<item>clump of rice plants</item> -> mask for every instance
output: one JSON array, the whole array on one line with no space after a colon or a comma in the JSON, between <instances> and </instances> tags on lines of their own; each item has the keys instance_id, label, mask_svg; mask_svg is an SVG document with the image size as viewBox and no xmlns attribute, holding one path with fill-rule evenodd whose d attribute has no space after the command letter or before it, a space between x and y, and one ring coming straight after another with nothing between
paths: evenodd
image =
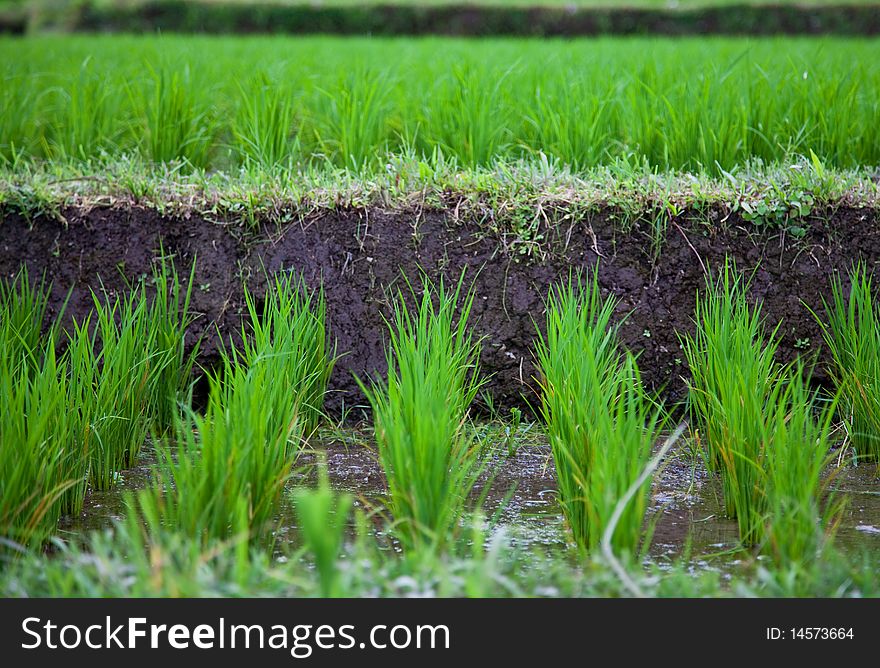
<instances>
[{"instance_id":1,"label":"clump of rice plants","mask_svg":"<svg viewBox=\"0 0 880 668\"><path fill-rule=\"evenodd\" d=\"M648 462L652 448L667 420L662 409L643 387L635 356L621 348L618 333L619 324L612 323L616 303L613 298L602 299L595 272L586 284L580 279L560 286L550 293L547 306L547 334L538 333L537 356L541 368L542 408L557 474L560 502L574 539L580 548L591 551L596 549L620 499L638 479ZM639 548L651 481L647 481L627 506L617 525L611 543L615 551L634 555Z\"/></svg>"},{"instance_id":2,"label":"clump of rice plants","mask_svg":"<svg viewBox=\"0 0 880 668\"><path fill-rule=\"evenodd\" d=\"M232 128L233 137L244 164L252 164L264 169L271 169L286 161L297 152L297 141L294 136L294 110L293 99L285 89L269 79L263 72L249 88L241 87L241 99L239 109Z\"/></svg>"},{"instance_id":3,"label":"clump of rice plants","mask_svg":"<svg viewBox=\"0 0 880 668\"><path fill-rule=\"evenodd\" d=\"M65 366L56 359L53 340L41 348L40 362L34 368L6 354L6 349L0 353L0 536L24 547L38 547L52 534L63 511L81 509L88 459L78 450L72 429L74 423L69 414L68 384Z\"/></svg>"},{"instance_id":4,"label":"clump of rice plants","mask_svg":"<svg viewBox=\"0 0 880 668\"><path fill-rule=\"evenodd\" d=\"M325 598L341 595L337 562L343 542L346 523L353 505L353 498L348 493L336 494L330 486L326 465L326 460L322 459L319 465L319 480L316 489L298 488L293 495L299 529L304 541L306 551L313 555L320 585L320 595Z\"/></svg>"},{"instance_id":5,"label":"clump of rice plants","mask_svg":"<svg viewBox=\"0 0 880 668\"><path fill-rule=\"evenodd\" d=\"M690 413L695 423L694 434L702 446L708 468L721 474L726 514L737 520L740 538L747 545L760 543L764 513L761 462L764 456L765 412L771 393L779 391L778 383L782 370L773 358L778 343L775 330L768 336L765 331L760 304L752 305L748 301L747 284L731 262L726 262L718 276L708 278L705 293L697 295L695 315L696 329L694 335L683 337L682 346L692 374L688 396Z\"/></svg>"},{"instance_id":6,"label":"clump of rice plants","mask_svg":"<svg viewBox=\"0 0 880 668\"><path fill-rule=\"evenodd\" d=\"M388 98L389 78L387 72L365 68L355 68L340 79L332 91L321 90L319 111L317 112L316 135L321 153L337 163L356 170L366 167L387 149L389 131L386 122L390 106Z\"/></svg>"},{"instance_id":7,"label":"clump of rice plants","mask_svg":"<svg viewBox=\"0 0 880 668\"><path fill-rule=\"evenodd\" d=\"M199 348L199 342L187 354L185 341L187 329L194 319L190 307L195 271L195 261L192 266L185 287L182 287L179 275L173 261L163 255L158 267L154 267L152 278L156 293L147 315L149 329L154 332L155 358L154 408L156 425L163 430L170 429L179 410L180 403L188 404L188 392L192 371Z\"/></svg>"},{"instance_id":8,"label":"clump of rice plants","mask_svg":"<svg viewBox=\"0 0 880 668\"><path fill-rule=\"evenodd\" d=\"M70 387L66 362L56 358L58 319L44 327L49 304L50 286L45 279L32 283L25 267L10 281L0 281L0 535L26 547L40 545L53 530L62 512L79 512L82 506L88 462L75 436L73 413L70 408Z\"/></svg>"},{"instance_id":9,"label":"clump of rice plants","mask_svg":"<svg viewBox=\"0 0 880 668\"><path fill-rule=\"evenodd\" d=\"M682 347L691 371L688 400L696 436L705 448L706 462L710 470L716 471L726 466L745 466L733 454L738 446L728 441L729 437L746 435L749 429L756 426L756 417L761 415L766 397L782 371L773 358L778 344L775 328L769 335L765 330L760 303L753 305L748 301L748 283L727 260L717 276L708 278L705 293L697 295L695 314L696 333L682 338ZM743 477L733 476L738 483L748 486L750 482Z\"/></svg>"},{"instance_id":10,"label":"clump of rice plants","mask_svg":"<svg viewBox=\"0 0 880 668\"><path fill-rule=\"evenodd\" d=\"M860 264L853 268L849 278L851 286L847 297L840 276L832 280L832 296L830 302L823 300L828 323L823 323L817 318L824 331L824 338L833 358L833 376L841 395L841 407L845 413L849 439L859 460L880 462L880 314L874 299L874 290L871 276L864 265Z\"/></svg>"},{"instance_id":11,"label":"clump of rice plants","mask_svg":"<svg viewBox=\"0 0 880 668\"><path fill-rule=\"evenodd\" d=\"M95 323L92 327L90 316L83 322L74 324L67 353L71 374L72 404L78 412L81 432L80 438L91 459L90 482L96 489L107 490L115 483L119 471L128 467L135 461L148 435L157 402L156 393L156 378L169 360L167 356L156 354L156 338L159 333L150 320L144 289L142 285L124 296L105 301L93 293Z\"/></svg>"},{"instance_id":12,"label":"clump of rice plants","mask_svg":"<svg viewBox=\"0 0 880 668\"><path fill-rule=\"evenodd\" d=\"M311 293L300 279L295 279L290 272L278 272L271 278L261 306L252 291L245 288L245 298L250 325L242 330L243 345L240 351L233 351L233 355L241 357L241 363L249 366L266 357L273 358L277 382L298 398L300 417L307 434L318 426L323 414L323 404L328 382L336 361L335 352L328 344L326 330L326 307L323 292Z\"/></svg>"},{"instance_id":13,"label":"clump of rice plants","mask_svg":"<svg viewBox=\"0 0 880 668\"><path fill-rule=\"evenodd\" d=\"M454 533L471 491L482 468L479 448L465 425L468 409L483 382L479 373L480 342L466 326L475 294L471 291L463 293L464 274L455 287L435 286L425 279L420 300L411 285L409 290L418 303L414 314L408 310L403 293L397 292L389 325L390 342L386 351L388 381L373 381L370 386L360 383L371 404L379 459L388 481L395 532L405 548L415 551L441 549Z\"/></svg>"},{"instance_id":14,"label":"clump of rice plants","mask_svg":"<svg viewBox=\"0 0 880 668\"><path fill-rule=\"evenodd\" d=\"M161 464L157 470L154 488L139 495L138 504L149 522L160 522L202 542L244 535L251 541L264 535L305 436L317 425L327 380L334 363L326 347L323 296L314 297L287 274L277 274L270 283L262 308L258 308L254 295L246 290L246 300L251 319L250 329L243 329L241 348L232 345L224 351L221 369L210 376L209 400L204 416L189 410L175 423L174 443L162 442L157 447Z\"/></svg>"},{"instance_id":15,"label":"clump of rice plants","mask_svg":"<svg viewBox=\"0 0 880 668\"><path fill-rule=\"evenodd\" d=\"M43 329L48 309L50 287L46 282L44 277L38 282L32 284L26 267L24 265L12 281L0 280L0 354L9 364L10 371L16 371L20 364L26 364L33 368L39 367L40 355L44 352ZM55 323L44 339L54 342L57 332L57 317Z\"/></svg>"},{"instance_id":16,"label":"clump of rice plants","mask_svg":"<svg viewBox=\"0 0 880 668\"><path fill-rule=\"evenodd\" d=\"M208 404L204 416L190 411L178 419L173 441L156 444L160 463L156 470L154 487L138 494L138 504L149 524L164 525L205 544L214 539L227 539L239 536L258 538L264 534L299 450L302 432L296 395L278 381L278 364L268 357L247 368L226 359L221 373L211 376Z\"/></svg>"},{"instance_id":17,"label":"clump of rice plants","mask_svg":"<svg viewBox=\"0 0 880 668\"><path fill-rule=\"evenodd\" d=\"M821 475L825 468L832 434L833 402L821 404L817 395L808 391L808 373L801 364L781 365L774 360L778 340L775 330L767 334L761 314L761 304L749 305L746 283L728 261L717 277L708 279L706 293L697 297L695 334L683 338L682 345L692 373L689 391L689 409L696 426L694 433L703 449L708 467L720 475L726 514L737 521L740 540L746 546L762 546L778 559L805 558L819 546L820 524L819 498L824 488Z\"/></svg>"},{"instance_id":18,"label":"clump of rice plants","mask_svg":"<svg viewBox=\"0 0 880 668\"><path fill-rule=\"evenodd\" d=\"M825 542L826 533L833 528L835 516L841 505L826 497L824 507L819 503L825 496L831 478L823 475L833 458L830 450L837 399L823 401L818 394L808 388L809 373L800 362L788 367L784 376L773 389L768 400L765 419L761 425L764 431L764 441L760 459L754 465L759 466L762 476L757 492L764 497L762 549L773 557L778 564L787 565L806 562L818 555Z\"/></svg>"},{"instance_id":19,"label":"clump of rice plants","mask_svg":"<svg viewBox=\"0 0 880 668\"><path fill-rule=\"evenodd\" d=\"M146 157L155 162L165 162L184 160L194 167L206 166L214 132L213 122L204 103L193 95L192 78L188 68L178 71L163 67L151 73L151 86L141 91L143 98L141 102L144 126L144 143L142 148Z\"/></svg>"}]
</instances>

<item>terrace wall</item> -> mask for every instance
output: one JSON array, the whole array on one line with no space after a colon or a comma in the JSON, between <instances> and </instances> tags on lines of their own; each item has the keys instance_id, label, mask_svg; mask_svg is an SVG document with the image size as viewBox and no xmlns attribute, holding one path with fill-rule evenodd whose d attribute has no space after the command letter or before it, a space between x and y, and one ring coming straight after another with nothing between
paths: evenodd
<instances>
[{"instance_id":1,"label":"terrace wall","mask_svg":"<svg viewBox=\"0 0 880 668\"><path fill-rule=\"evenodd\" d=\"M845 272L860 258L873 267L880 259L880 211L854 208L820 212L806 226L806 234L796 240L780 229L760 228L732 216L722 224L706 226L706 214L690 219L686 215L669 226L659 258L654 259L648 226L621 231L610 210L543 230L545 243L530 259L511 249L509 239L488 232L476 223L455 223L448 212L362 209L322 213L300 222L254 230L236 221L221 224L196 217L168 217L147 209L126 208L62 210L62 220L47 217L29 221L15 212L1 212L0 273L11 277L24 261L35 276L45 271L53 281L53 307L57 309L72 289L67 316L82 318L90 308L89 288L99 288L99 275L110 290L124 290L126 280L147 275L161 243L184 267L198 257L193 307L201 314L192 337L204 330L203 364L216 360L218 329L225 337L239 331L243 309L241 283L245 278L258 292L263 286L262 269L299 271L311 287L324 286L331 331L342 357L331 380L331 409L363 401L352 376L381 372L384 366L384 318L388 313L388 290L402 286L402 273L417 281L421 270L433 278L456 279L464 268L475 282L474 326L484 336L483 370L492 376L489 388L499 406L521 405L534 399L534 323L543 324L543 303L550 286L576 270L598 265L602 290L619 298L618 318L627 318L622 330L625 343L637 353L647 381L673 400L682 399L687 368L678 341L679 334L691 330L695 292L704 285L705 269L718 266L728 253L743 271L753 272L753 296L762 299L769 325L782 321L780 353L785 359L821 351L822 335L807 307L819 310L833 272ZM818 381L827 379L820 368Z\"/></svg>"}]
</instances>

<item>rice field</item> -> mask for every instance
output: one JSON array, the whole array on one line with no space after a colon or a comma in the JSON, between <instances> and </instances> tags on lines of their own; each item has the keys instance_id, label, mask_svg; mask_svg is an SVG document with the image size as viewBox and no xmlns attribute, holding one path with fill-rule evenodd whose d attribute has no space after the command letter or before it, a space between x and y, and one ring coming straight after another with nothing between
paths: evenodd
<instances>
[{"instance_id":1,"label":"rice field","mask_svg":"<svg viewBox=\"0 0 880 668\"><path fill-rule=\"evenodd\" d=\"M388 327L388 378L364 384L375 424L356 447L374 451L385 484L366 505L328 483L325 447L356 432L328 418L321 407L337 352L324 337L324 299L286 274L271 275L259 300L244 288L249 312L238 343L230 340L216 369L208 372L207 405L197 409L191 389L198 375L182 343L193 319L188 307L193 278L164 261L152 276L150 296L143 281L124 295L94 294L94 317L67 330L54 319L45 344L39 338L49 287L24 273L2 285L0 363L4 371L2 439L4 567L3 592L14 595L32 576L32 569L48 570L38 592L91 595L99 585L91 571L62 572L87 553L97 553L104 570L145 550L168 554L183 571L171 571L155 592L176 595L213 590L213 584L180 586L190 562L210 553L217 569L237 568L236 580L267 577L270 557L297 552L289 574L314 558L315 591L324 596L359 595L368 582L353 580L342 555L354 549L365 559L385 561L380 548L388 540L401 552L399 569L440 568L437 560L462 559L457 568L511 569L521 585L532 581L531 561L548 562L571 593L586 585L564 566L567 558L623 563L639 581L637 555L649 553L659 515L652 499L657 467L673 446L692 468L704 463L709 480L719 479L723 513L738 529L730 543L734 554L767 554L779 573L798 572L786 594L816 592L815 570L841 563L835 535L845 509L846 496L832 491L832 481L849 466L841 456L851 439L857 462L875 451L860 404L855 403L854 375L870 389L871 371L852 371L835 361L836 390L809 389L809 359L782 366L771 359L775 332L766 330L758 307L747 304L748 283L727 263L708 283L695 302L696 334L685 346L694 378L683 423L673 431L675 407L642 386L636 356L621 347L613 300L601 298L596 274L572 278L548 293L546 335L538 334L535 353L541 368L542 422L523 425L521 415L483 419L469 409L485 380L478 363L482 343L467 326L474 295L463 275L456 285L412 284L397 294ZM519 556L515 563L495 562L504 534L484 527L486 509L496 506L494 523L517 492L513 486L489 504L493 482L504 462L536 442L546 442L558 489L557 546ZM111 533L55 543L61 553L47 561L38 554L58 530L62 517L80 516L87 496L119 486L116 504L125 518ZM858 267L847 295L836 285L836 298L857 312L867 283ZM150 473L139 486L126 488L127 471L142 467L144 447L149 449ZM853 333L845 318L829 318L828 337L845 342ZM301 538L285 538L292 517ZM707 575L707 592L724 590ZM465 547L489 541L489 553ZM313 465L296 464L304 452Z\"/></svg>"},{"instance_id":2,"label":"rice field","mask_svg":"<svg viewBox=\"0 0 880 668\"><path fill-rule=\"evenodd\" d=\"M0 591L6 596L879 596L880 314L877 309L880 140L880 40L834 38L416 39L64 35L0 37Z\"/></svg>"},{"instance_id":3,"label":"rice field","mask_svg":"<svg viewBox=\"0 0 880 668\"><path fill-rule=\"evenodd\" d=\"M138 37L49 36L0 40L0 159L13 165L29 159L82 162L100 156L138 155L157 163L181 161L192 168L234 170L245 164L267 169L280 165L334 165L360 170L382 168L390 154L411 154L426 160L441 155L472 168L499 160L551 158L580 171L623 159L657 168L720 175L755 159L771 165L814 154L828 168L844 169L880 163L876 129L880 116L880 74L872 64L880 58L878 43L872 40L812 39L607 39L572 41L403 39Z\"/></svg>"}]
</instances>

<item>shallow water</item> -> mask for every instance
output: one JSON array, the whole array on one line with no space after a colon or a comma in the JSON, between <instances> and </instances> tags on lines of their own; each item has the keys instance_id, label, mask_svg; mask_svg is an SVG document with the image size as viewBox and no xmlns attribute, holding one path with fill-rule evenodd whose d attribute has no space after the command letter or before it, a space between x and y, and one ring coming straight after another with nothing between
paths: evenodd
<instances>
[{"instance_id":1,"label":"shallow water","mask_svg":"<svg viewBox=\"0 0 880 668\"><path fill-rule=\"evenodd\" d=\"M753 560L749 553L737 549L737 524L724 516L719 482L707 473L700 459L692 453L684 441L668 455L655 476L647 523L653 530L649 556L662 562L682 555L686 551L694 567L713 568L726 572ZM568 541L556 494L556 481L549 447L538 429L526 425L517 435L515 453L510 454L504 443L492 457L491 476L483 474L476 495L485 492L484 513L496 520L496 527L504 527L516 544L536 549L564 547ZM358 507L382 511L386 495L384 476L371 443L369 430L326 431L302 452L287 488L314 484L318 459L325 456L332 488L354 495ZM836 544L846 552L880 548L880 482L875 465L844 466L835 475L831 488L848 499L837 533ZM123 472L118 487L108 492L89 491L82 516L62 520L62 536L105 527L125 514L125 493L148 485L156 457L148 444L140 455L138 467ZM276 550L279 555L299 543L289 494L285 494L276 517ZM504 439L499 429L485 433L491 438ZM376 536L387 541L377 520Z\"/></svg>"}]
</instances>

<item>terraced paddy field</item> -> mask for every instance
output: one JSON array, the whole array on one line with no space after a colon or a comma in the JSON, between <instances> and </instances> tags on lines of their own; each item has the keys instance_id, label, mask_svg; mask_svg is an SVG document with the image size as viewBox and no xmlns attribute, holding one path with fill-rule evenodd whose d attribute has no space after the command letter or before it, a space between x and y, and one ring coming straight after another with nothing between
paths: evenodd
<instances>
[{"instance_id":1,"label":"terraced paddy field","mask_svg":"<svg viewBox=\"0 0 880 668\"><path fill-rule=\"evenodd\" d=\"M874 275L880 253L877 41L824 38L599 39L591 41L47 35L0 40L0 461L1 591L7 595L581 596L876 596L880 515L877 481L880 435L880 324Z\"/></svg>"}]
</instances>

